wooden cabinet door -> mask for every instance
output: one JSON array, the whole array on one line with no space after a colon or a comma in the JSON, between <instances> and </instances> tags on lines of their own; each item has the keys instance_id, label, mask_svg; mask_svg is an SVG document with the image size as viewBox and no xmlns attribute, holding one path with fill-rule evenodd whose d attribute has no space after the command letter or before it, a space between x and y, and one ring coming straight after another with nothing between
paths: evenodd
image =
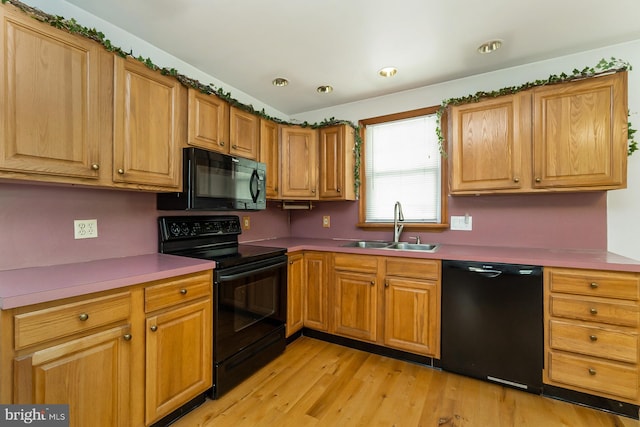
<instances>
[{"instance_id":1,"label":"wooden cabinet door","mask_svg":"<svg viewBox=\"0 0 640 427\"><path fill-rule=\"evenodd\" d=\"M459 194L497 190L517 190L530 182L530 169L525 159L529 159L530 143L530 103L530 94L521 93L484 101L451 107L449 111L449 132L450 190L452 194Z\"/></svg>"},{"instance_id":2,"label":"wooden cabinet door","mask_svg":"<svg viewBox=\"0 0 640 427\"><path fill-rule=\"evenodd\" d=\"M212 386L212 302L210 298L201 301L163 312L146 318L146 388L145 421L147 425L161 418Z\"/></svg>"},{"instance_id":3,"label":"wooden cabinet door","mask_svg":"<svg viewBox=\"0 0 640 427\"><path fill-rule=\"evenodd\" d=\"M260 152L259 161L266 164L266 197L269 199L277 199L279 195L280 165L280 154L278 135L278 124L272 121L264 119L260 119Z\"/></svg>"},{"instance_id":4,"label":"wooden cabinet door","mask_svg":"<svg viewBox=\"0 0 640 427\"><path fill-rule=\"evenodd\" d=\"M16 359L15 364L16 384L14 392L15 403L52 404L69 404L69 426L74 427L95 426L110 427L117 426L126 427L131 425L130 410L131 401L130 390L130 366L132 362L130 344L129 326L125 325L100 332L37 351L26 357ZM138 340L143 337L133 337Z\"/></svg>"},{"instance_id":5,"label":"wooden cabinet door","mask_svg":"<svg viewBox=\"0 0 640 427\"><path fill-rule=\"evenodd\" d=\"M113 182L156 186L177 189L180 184L181 156L180 147L186 138L185 113L186 91L176 79L151 70L138 61L116 57L115 62L115 94Z\"/></svg>"},{"instance_id":6,"label":"wooden cabinet door","mask_svg":"<svg viewBox=\"0 0 640 427\"><path fill-rule=\"evenodd\" d=\"M339 125L320 129L319 134L320 139L319 144L319 174L320 190L319 197L322 199L333 200L355 200L354 177L354 129L347 125Z\"/></svg>"},{"instance_id":7,"label":"wooden cabinet door","mask_svg":"<svg viewBox=\"0 0 640 427\"><path fill-rule=\"evenodd\" d=\"M626 186L627 138L627 72L621 72L610 75L587 79L581 81L540 87L533 90L534 118L534 188L562 187L619 188Z\"/></svg>"},{"instance_id":8,"label":"wooden cabinet door","mask_svg":"<svg viewBox=\"0 0 640 427\"><path fill-rule=\"evenodd\" d=\"M437 356L439 345L438 335L440 322L439 321L440 315L438 309L438 287L436 283L412 279L391 277L385 279L385 326L384 341L385 345L399 349L424 355Z\"/></svg>"},{"instance_id":9,"label":"wooden cabinet door","mask_svg":"<svg viewBox=\"0 0 640 427\"><path fill-rule=\"evenodd\" d=\"M229 153L229 103L214 95L207 95L191 87L188 91L188 135L187 144L227 154Z\"/></svg>"},{"instance_id":10,"label":"wooden cabinet door","mask_svg":"<svg viewBox=\"0 0 640 427\"><path fill-rule=\"evenodd\" d=\"M334 333L348 337L375 342L377 338L377 296L376 275L369 273L359 273L344 271L334 271L334 290L333 294L334 302Z\"/></svg>"},{"instance_id":11,"label":"wooden cabinet door","mask_svg":"<svg viewBox=\"0 0 640 427\"><path fill-rule=\"evenodd\" d=\"M37 22L21 12L14 13L6 6L0 9L2 24L0 30L0 55L2 59L0 70L0 133L0 169L46 175L97 179L100 167L99 150L99 123L100 119L98 90L99 74L99 51L102 47L91 41Z\"/></svg>"},{"instance_id":12,"label":"wooden cabinet door","mask_svg":"<svg viewBox=\"0 0 640 427\"><path fill-rule=\"evenodd\" d=\"M230 114L230 154L250 159L256 160L258 157L260 137L260 119L257 115L247 112L235 107L231 107Z\"/></svg>"},{"instance_id":13,"label":"wooden cabinet door","mask_svg":"<svg viewBox=\"0 0 640 427\"><path fill-rule=\"evenodd\" d=\"M287 311L286 334L287 337L298 331L303 327L304 313L304 280L305 276L304 269L304 258L302 253L298 253L288 256L288 277L287 300Z\"/></svg>"},{"instance_id":14,"label":"wooden cabinet door","mask_svg":"<svg viewBox=\"0 0 640 427\"><path fill-rule=\"evenodd\" d=\"M318 146L316 130L294 126L281 126L281 190L280 194L283 199L318 200L317 184L318 162Z\"/></svg>"},{"instance_id":15,"label":"wooden cabinet door","mask_svg":"<svg viewBox=\"0 0 640 427\"><path fill-rule=\"evenodd\" d=\"M324 331L328 331L328 309L329 305L327 287L328 283L327 270L327 257L324 253L318 252L305 252L304 256L305 266L305 276L306 280L305 287L304 322L304 326L317 330Z\"/></svg>"}]
</instances>

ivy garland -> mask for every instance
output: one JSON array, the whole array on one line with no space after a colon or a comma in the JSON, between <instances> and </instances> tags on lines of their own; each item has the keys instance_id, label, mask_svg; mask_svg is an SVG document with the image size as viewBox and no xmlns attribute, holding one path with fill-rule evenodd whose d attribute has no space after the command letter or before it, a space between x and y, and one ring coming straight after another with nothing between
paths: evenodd
<instances>
[{"instance_id":1,"label":"ivy garland","mask_svg":"<svg viewBox=\"0 0 640 427\"><path fill-rule=\"evenodd\" d=\"M537 80L533 82L528 82L518 86L506 87L495 91L489 92L480 91L474 94L458 98L452 98L443 100L437 112L437 126L436 131L441 155L445 157L448 156L444 149L444 137L440 128L441 118L449 105L459 105L476 102L489 98L495 98L500 96L512 94L535 87L560 83L623 71L632 70L632 66L628 62L612 57L608 60L602 59L593 67L586 67L581 70L575 69L570 74L564 73L550 75L546 80ZM630 120L628 122L628 156L638 150L638 144L634 138L636 130L632 128Z\"/></svg>"}]
</instances>

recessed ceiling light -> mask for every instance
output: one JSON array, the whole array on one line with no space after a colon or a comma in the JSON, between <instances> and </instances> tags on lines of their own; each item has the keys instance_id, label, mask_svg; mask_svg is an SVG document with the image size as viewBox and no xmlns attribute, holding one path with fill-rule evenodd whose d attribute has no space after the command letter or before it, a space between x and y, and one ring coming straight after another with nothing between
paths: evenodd
<instances>
[{"instance_id":1,"label":"recessed ceiling light","mask_svg":"<svg viewBox=\"0 0 640 427\"><path fill-rule=\"evenodd\" d=\"M380 76L385 77L390 77L394 76L397 72L398 71L397 68L393 67L385 67L381 69L380 69L378 73Z\"/></svg>"},{"instance_id":2,"label":"recessed ceiling light","mask_svg":"<svg viewBox=\"0 0 640 427\"><path fill-rule=\"evenodd\" d=\"M278 87L282 87L287 86L289 82L288 81L286 78L282 78L278 77L280 78L275 78L272 82L273 85Z\"/></svg>"},{"instance_id":3,"label":"recessed ceiling light","mask_svg":"<svg viewBox=\"0 0 640 427\"><path fill-rule=\"evenodd\" d=\"M480 45L477 49L478 52L482 54L486 54L491 53L499 49L502 45L502 41L500 40L491 40Z\"/></svg>"},{"instance_id":4,"label":"recessed ceiling light","mask_svg":"<svg viewBox=\"0 0 640 427\"><path fill-rule=\"evenodd\" d=\"M320 86L317 88L317 92L322 93L329 93L333 91L333 87L329 85L322 85L324 86Z\"/></svg>"}]
</instances>

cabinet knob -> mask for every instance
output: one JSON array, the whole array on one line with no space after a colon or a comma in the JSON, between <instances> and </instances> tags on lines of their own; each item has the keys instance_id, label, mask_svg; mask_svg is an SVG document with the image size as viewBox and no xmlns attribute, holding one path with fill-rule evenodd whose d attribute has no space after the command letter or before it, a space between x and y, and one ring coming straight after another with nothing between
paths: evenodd
<instances>
[{"instance_id":1,"label":"cabinet knob","mask_svg":"<svg viewBox=\"0 0 640 427\"><path fill-rule=\"evenodd\" d=\"M150 328L150 329L152 332L156 332L158 328L157 325L152 325Z\"/></svg>"},{"instance_id":2,"label":"cabinet knob","mask_svg":"<svg viewBox=\"0 0 640 427\"><path fill-rule=\"evenodd\" d=\"M179 290L180 294L185 295L187 294L187 289L183 289L185 288Z\"/></svg>"},{"instance_id":3,"label":"cabinet knob","mask_svg":"<svg viewBox=\"0 0 640 427\"><path fill-rule=\"evenodd\" d=\"M125 334L123 337L124 340L127 341L131 341L132 337L132 335L130 334Z\"/></svg>"},{"instance_id":4,"label":"cabinet knob","mask_svg":"<svg viewBox=\"0 0 640 427\"><path fill-rule=\"evenodd\" d=\"M594 315L598 314L598 310L595 308L590 308L590 312L593 316Z\"/></svg>"},{"instance_id":5,"label":"cabinet knob","mask_svg":"<svg viewBox=\"0 0 640 427\"><path fill-rule=\"evenodd\" d=\"M312 194L315 194L316 192L315 188L314 190L313 188L311 191Z\"/></svg>"},{"instance_id":6,"label":"cabinet knob","mask_svg":"<svg viewBox=\"0 0 640 427\"><path fill-rule=\"evenodd\" d=\"M388 280L385 280L384 285L385 287L389 287L389 283Z\"/></svg>"},{"instance_id":7,"label":"cabinet knob","mask_svg":"<svg viewBox=\"0 0 640 427\"><path fill-rule=\"evenodd\" d=\"M117 173L122 175L123 173L124 175L124 170L120 168L117 170Z\"/></svg>"},{"instance_id":8,"label":"cabinet knob","mask_svg":"<svg viewBox=\"0 0 640 427\"><path fill-rule=\"evenodd\" d=\"M537 177L536 176L535 181L536 183L540 183L541 182L541 178Z\"/></svg>"},{"instance_id":9,"label":"cabinet knob","mask_svg":"<svg viewBox=\"0 0 640 427\"><path fill-rule=\"evenodd\" d=\"M371 286L375 285L375 281L373 279L371 282L370 280L370 285L373 285Z\"/></svg>"},{"instance_id":10,"label":"cabinet knob","mask_svg":"<svg viewBox=\"0 0 640 427\"><path fill-rule=\"evenodd\" d=\"M513 182L515 183L519 183L519 178L515 177L514 179L513 177Z\"/></svg>"},{"instance_id":11,"label":"cabinet knob","mask_svg":"<svg viewBox=\"0 0 640 427\"><path fill-rule=\"evenodd\" d=\"M593 289L597 289L599 287L598 283L594 282L592 282L591 281L590 286Z\"/></svg>"},{"instance_id":12,"label":"cabinet knob","mask_svg":"<svg viewBox=\"0 0 640 427\"><path fill-rule=\"evenodd\" d=\"M232 148L236 149L239 147L235 144L231 146L233 147Z\"/></svg>"},{"instance_id":13,"label":"cabinet knob","mask_svg":"<svg viewBox=\"0 0 640 427\"><path fill-rule=\"evenodd\" d=\"M589 339L594 342L598 340L597 336L595 335L591 335L590 334Z\"/></svg>"},{"instance_id":14,"label":"cabinet knob","mask_svg":"<svg viewBox=\"0 0 640 427\"><path fill-rule=\"evenodd\" d=\"M595 376L597 373L595 369L593 368L589 368L588 371L590 375Z\"/></svg>"},{"instance_id":15,"label":"cabinet knob","mask_svg":"<svg viewBox=\"0 0 640 427\"><path fill-rule=\"evenodd\" d=\"M99 165L94 163L94 164L91 165L91 169L96 171L99 170L100 166L99 168Z\"/></svg>"},{"instance_id":16,"label":"cabinet knob","mask_svg":"<svg viewBox=\"0 0 640 427\"><path fill-rule=\"evenodd\" d=\"M341 189L339 188L337 188L337 192L340 193L341 191Z\"/></svg>"},{"instance_id":17,"label":"cabinet knob","mask_svg":"<svg viewBox=\"0 0 640 427\"><path fill-rule=\"evenodd\" d=\"M224 141L220 141L219 144L220 146L224 147L225 146L225 142Z\"/></svg>"},{"instance_id":18,"label":"cabinet knob","mask_svg":"<svg viewBox=\"0 0 640 427\"><path fill-rule=\"evenodd\" d=\"M81 313L78 317L80 321L87 321L89 319L89 315L86 313Z\"/></svg>"}]
</instances>

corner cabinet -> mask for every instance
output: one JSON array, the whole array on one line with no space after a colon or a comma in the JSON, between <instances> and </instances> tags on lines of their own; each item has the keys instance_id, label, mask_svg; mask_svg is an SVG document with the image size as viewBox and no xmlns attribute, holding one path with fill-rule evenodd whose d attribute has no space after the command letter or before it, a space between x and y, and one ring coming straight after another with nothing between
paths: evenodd
<instances>
[{"instance_id":1,"label":"corner cabinet","mask_svg":"<svg viewBox=\"0 0 640 427\"><path fill-rule=\"evenodd\" d=\"M319 173L320 191L319 196L321 200L355 200L354 174L355 152L355 131L350 125L338 125L319 129Z\"/></svg>"},{"instance_id":2,"label":"corner cabinet","mask_svg":"<svg viewBox=\"0 0 640 427\"><path fill-rule=\"evenodd\" d=\"M12 177L10 173L26 173L30 175L15 177L47 181L76 180L97 181L102 164L100 154L100 122L111 117L109 113L104 117L99 101L100 63L99 57L103 49L97 43L38 22L12 6L1 5L0 52L3 64L0 68L0 127L2 134L0 141L0 171L7 171L2 177Z\"/></svg>"},{"instance_id":3,"label":"corner cabinet","mask_svg":"<svg viewBox=\"0 0 640 427\"><path fill-rule=\"evenodd\" d=\"M318 200L318 130L296 126L280 126L280 158L281 174L280 199L289 200Z\"/></svg>"},{"instance_id":4,"label":"corner cabinet","mask_svg":"<svg viewBox=\"0 0 640 427\"><path fill-rule=\"evenodd\" d=\"M450 193L455 194L526 193L557 191L587 191L626 188L627 140L627 72L620 72L581 80L539 87L514 94L449 108Z\"/></svg>"},{"instance_id":5,"label":"corner cabinet","mask_svg":"<svg viewBox=\"0 0 640 427\"><path fill-rule=\"evenodd\" d=\"M116 57L114 72L114 128L113 161L113 181L117 184L146 186L169 191L174 191L180 187L181 157L180 148L187 135L186 118L187 91L177 79L152 70L137 60Z\"/></svg>"}]
</instances>

